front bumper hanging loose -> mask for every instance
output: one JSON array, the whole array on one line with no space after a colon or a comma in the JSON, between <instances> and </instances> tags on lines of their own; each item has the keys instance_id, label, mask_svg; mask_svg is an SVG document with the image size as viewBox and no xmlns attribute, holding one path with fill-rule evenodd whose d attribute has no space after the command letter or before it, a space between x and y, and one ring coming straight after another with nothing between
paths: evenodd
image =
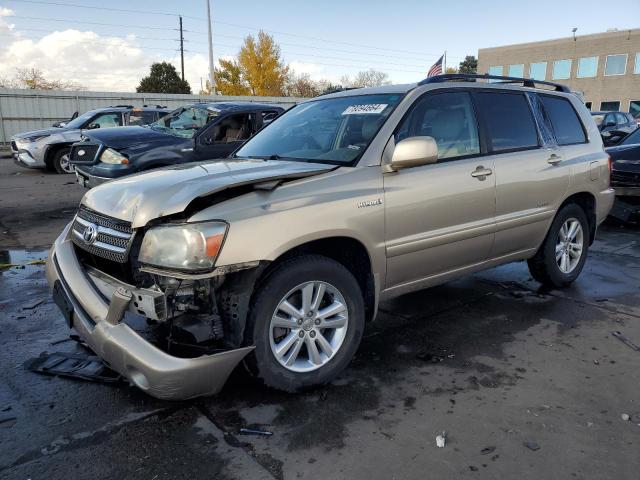
<instances>
[{"instance_id":1,"label":"front bumper hanging loose","mask_svg":"<svg viewBox=\"0 0 640 480\"><path fill-rule=\"evenodd\" d=\"M51 248L46 267L46 275L50 287L66 297L64 303L68 305L68 320L79 335L99 357L113 369L125 377L133 384L156 398L171 400L181 400L215 394L221 390L232 370L254 347L245 347L195 358L183 358L172 356L145 340L122 320L133 298L132 287L123 283L115 288L108 299L104 289L99 290L79 262L69 235L70 223Z\"/></svg>"}]
</instances>

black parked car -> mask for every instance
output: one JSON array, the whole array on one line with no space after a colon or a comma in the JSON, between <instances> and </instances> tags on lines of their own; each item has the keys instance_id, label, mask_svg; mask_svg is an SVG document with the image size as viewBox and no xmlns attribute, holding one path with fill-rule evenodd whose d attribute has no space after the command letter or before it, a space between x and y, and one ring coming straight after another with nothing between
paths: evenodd
<instances>
[{"instance_id":1,"label":"black parked car","mask_svg":"<svg viewBox=\"0 0 640 480\"><path fill-rule=\"evenodd\" d=\"M606 149L612 160L611 183L616 192L616 201L610 215L624 221L640 221L640 129L636 129L634 132L627 136L616 147L610 147Z\"/></svg>"},{"instance_id":2,"label":"black parked car","mask_svg":"<svg viewBox=\"0 0 640 480\"><path fill-rule=\"evenodd\" d=\"M283 107L254 103L198 103L179 108L152 124L142 127L128 127L119 129L87 132L84 140L73 145L69 161L75 166L78 182L89 189L106 181L142 171L163 166L208 159L224 158L234 151L249 137L284 111Z\"/></svg>"},{"instance_id":3,"label":"black parked car","mask_svg":"<svg viewBox=\"0 0 640 480\"><path fill-rule=\"evenodd\" d=\"M600 131L605 146L610 146L616 144L629 134L638 128L638 126L634 118L630 113L618 112L591 112Z\"/></svg>"}]
</instances>

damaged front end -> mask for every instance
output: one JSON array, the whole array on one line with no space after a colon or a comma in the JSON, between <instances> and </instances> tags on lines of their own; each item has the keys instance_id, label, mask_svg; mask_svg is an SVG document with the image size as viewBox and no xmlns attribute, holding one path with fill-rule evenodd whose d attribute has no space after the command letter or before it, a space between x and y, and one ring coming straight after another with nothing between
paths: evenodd
<instances>
[{"instance_id":1,"label":"damaged front end","mask_svg":"<svg viewBox=\"0 0 640 480\"><path fill-rule=\"evenodd\" d=\"M65 315L69 324L91 348L112 368L138 387L157 398L179 400L218 393L235 367L254 347L243 345L244 326L253 284L265 266L259 262L214 269L206 273L175 272L139 263L143 232L135 232L127 223L97 213L82 207L73 222L69 224L52 247L47 265L47 278L54 291L54 299ZM93 234L95 238L85 241Z\"/></svg>"}]
</instances>

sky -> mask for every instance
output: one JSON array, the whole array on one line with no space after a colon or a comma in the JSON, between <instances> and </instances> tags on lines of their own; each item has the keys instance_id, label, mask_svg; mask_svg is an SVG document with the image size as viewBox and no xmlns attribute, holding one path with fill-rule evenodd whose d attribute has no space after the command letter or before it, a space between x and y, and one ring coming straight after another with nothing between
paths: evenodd
<instances>
[{"instance_id":1,"label":"sky","mask_svg":"<svg viewBox=\"0 0 640 480\"><path fill-rule=\"evenodd\" d=\"M602 32L610 28L640 28L640 0L619 0L614 8L604 8L601 0L540 0L530 3L488 0L478 1L380 0L272 0L212 1L214 58L230 58L237 54L244 37L262 29L271 34L280 46L284 61L298 73L308 73L313 78L338 82L343 75L354 75L361 70L374 69L386 72L393 83L408 83L424 78L430 66L446 51L448 66L456 66L467 55L476 55L479 48L572 36L571 29L577 27L577 35ZM0 77L13 77L17 68L38 67L48 78L75 82L90 90L109 91L133 91L154 61L170 61L180 70L178 15L182 15L185 32L185 75L195 94L208 74L206 0L112 0L108 2L91 0L0 0Z\"/></svg>"}]
</instances>

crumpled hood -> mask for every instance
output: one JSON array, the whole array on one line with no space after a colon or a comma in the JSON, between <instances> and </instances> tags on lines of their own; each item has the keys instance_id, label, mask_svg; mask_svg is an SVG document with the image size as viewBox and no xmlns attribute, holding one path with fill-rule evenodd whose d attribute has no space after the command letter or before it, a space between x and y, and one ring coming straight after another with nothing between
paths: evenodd
<instances>
[{"instance_id":1,"label":"crumpled hood","mask_svg":"<svg viewBox=\"0 0 640 480\"><path fill-rule=\"evenodd\" d=\"M84 135L90 140L97 141L117 150L132 147L141 144L164 143L170 138L172 143L179 143L181 139L177 137L139 126L127 126L125 127L98 129L84 131Z\"/></svg>"},{"instance_id":2,"label":"crumpled hood","mask_svg":"<svg viewBox=\"0 0 640 480\"><path fill-rule=\"evenodd\" d=\"M201 162L168 167L141 173L103 184L88 191L82 199L82 204L96 212L130 222L133 228L140 228L153 219L182 212L193 200L236 186L259 183L285 178L301 178L333 170L337 166L312 163L287 161L239 159Z\"/></svg>"}]
</instances>

